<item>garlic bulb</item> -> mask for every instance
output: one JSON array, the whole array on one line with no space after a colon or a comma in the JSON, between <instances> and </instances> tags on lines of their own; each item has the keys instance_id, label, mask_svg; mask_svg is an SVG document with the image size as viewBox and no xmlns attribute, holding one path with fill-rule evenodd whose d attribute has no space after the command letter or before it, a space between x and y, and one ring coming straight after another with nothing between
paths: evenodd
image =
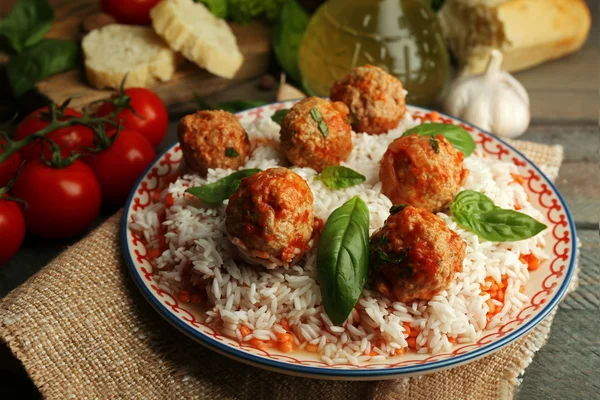
<instances>
[{"instance_id":1,"label":"garlic bulb","mask_svg":"<svg viewBox=\"0 0 600 400\"><path fill-rule=\"evenodd\" d=\"M443 106L445 112L462 119L482 129L502 137L513 138L521 136L528 127L530 120L529 98L527 92L520 83L507 72L501 71L502 53L497 50L492 50L490 60L486 72L481 75L459 78L452 84L445 98Z\"/></svg>"}]
</instances>

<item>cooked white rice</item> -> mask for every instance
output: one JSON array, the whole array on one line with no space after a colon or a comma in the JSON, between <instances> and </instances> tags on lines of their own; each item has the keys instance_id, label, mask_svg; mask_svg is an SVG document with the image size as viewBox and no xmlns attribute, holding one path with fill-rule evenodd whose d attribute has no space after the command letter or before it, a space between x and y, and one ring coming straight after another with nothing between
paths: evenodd
<instances>
[{"instance_id":1,"label":"cooked white rice","mask_svg":"<svg viewBox=\"0 0 600 400\"><path fill-rule=\"evenodd\" d=\"M225 335L240 341L276 339L276 333L286 332L279 323L284 318L289 322L296 349L303 349L309 344L318 347L318 356L328 364L343 363L358 364L365 361L381 360L401 353L408 345L403 322L418 332L415 349L420 353L448 352L455 343L472 343L482 336L483 332L515 317L530 300L522 291L529 278L528 266L519 260L520 255L532 253L542 260L547 258L543 251L544 237L540 234L528 240L508 243L492 243L458 227L448 214L437 214L468 243L462 272L458 274L448 289L440 292L431 301L420 301L407 304L392 301L367 288L343 326L333 326L322 306L316 268L316 246L295 266L288 270L249 266L236 259L234 247L227 238L224 221L226 201L218 208L201 208L198 200L183 195L186 188L212 182L229 175L233 170L209 170L206 180L194 174L183 175L162 193L162 200L170 192L176 203L165 211L165 204L161 201L135 213L130 227L144 237L151 248L158 240L160 223L159 216L165 214L166 240L169 247L155 261L157 284L165 290L175 294L182 287L184 269L192 267L191 283L204 285L208 298L206 321ZM371 213L370 233L381 227L389 214L390 200L381 193L381 185L378 179L379 161L392 140L417 123L408 114L398 128L384 135L353 134L354 149L344 164L366 176L364 184L341 190L331 190L314 178L317 172L308 168L290 167L308 182L314 193L314 213L325 221L331 212L357 194L366 202ZM491 160L476 152L464 161L471 173L463 188L485 192L499 207L508 208L520 207L520 211L544 222L544 216L530 204L522 186L514 182L512 173L519 173L513 164ZM285 164L283 155L267 141L261 141L244 168L267 168ZM501 310L488 322L486 317L490 295L480 289L487 277L501 283L504 276L508 277L504 303L492 300ZM245 128L252 140L268 138L278 140L279 126L267 117ZM252 333L242 338L241 325L250 329Z\"/></svg>"}]
</instances>

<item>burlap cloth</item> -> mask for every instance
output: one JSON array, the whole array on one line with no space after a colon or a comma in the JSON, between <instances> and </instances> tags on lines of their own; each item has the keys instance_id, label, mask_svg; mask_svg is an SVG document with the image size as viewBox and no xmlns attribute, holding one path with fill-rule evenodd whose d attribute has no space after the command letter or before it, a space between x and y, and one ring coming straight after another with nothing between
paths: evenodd
<instances>
[{"instance_id":1,"label":"burlap cloth","mask_svg":"<svg viewBox=\"0 0 600 400\"><path fill-rule=\"evenodd\" d=\"M151 308L131 279L122 258L119 231L123 212L119 212L84 239L63 253L0 302L0 337L21 362L42 394L49 399L84 398L164 399L169 398L230 399L392 399L484 399L511 398L519 376L530 363L534 354L544 343L548 335L554 312L531 332L513 344L485 358L460 367L422 377L374 382L350 382L315 380L287 376L247 366L212 352L178 332ZM515 145L554 178L562 161L562 148L520 142Z\"/></svg>"}]
</instances>

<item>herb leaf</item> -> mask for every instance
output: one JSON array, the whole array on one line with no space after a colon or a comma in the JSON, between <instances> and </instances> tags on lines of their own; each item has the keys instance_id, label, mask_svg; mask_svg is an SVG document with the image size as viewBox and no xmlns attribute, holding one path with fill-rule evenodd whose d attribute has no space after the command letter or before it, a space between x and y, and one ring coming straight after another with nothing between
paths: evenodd
<instances>
[{"instance_id":1,"label":"herb leaf","mask_svg":"<svg viewBox=\"0 0 600 400\"><path fill-rule=\"evenodd\" d=\"M296 0L287 0L283 5L281 11L279 21L275 26L273 33L273 46L276 57L279 63L289 76L297 82L302 81L298 63L299 51L309 19L308 13L304 9Z\"/></svg>"},{"instance_id":2,"label":"herb leaf","mask_svg":"<svg viewBox=\"0 0 600 400\"><path fill-rule=\"evenodd\" d=\"M240 156L239 155L239 154L235 148L231 147L227 147L225 151L225 155L231 158Z\"/></svg>"},{"instance_id":3,"label":"herb leaf","mask_svg":"<svg viewBox=\"0 0 600 400\"><path fill-rule=\"evenodd\" d=\"M430 141L430 145L436 154L439 154L439 143L435 136L430 136L429 143Z\"/></svg>"},{"instance_id":4,"label":"herb leaf","mask_svg":"<svg viewBox=\"0 0 600 400\"><path fill-rule=\"evenodd\" d=\"M26 48L24 51L10 59L6 67L6 72L14 92L16 96L20 96L33 87L36 82L51 75L74 68L78 62L78 46L75 41L54 39L46 39L30 47Z\"/></svg>"},{"instance_id":5,"label":"herb leaf","mask_svg":"<svg viewBox=\"0 0 600 400\"><path fill-rule=\"evenodd\" d=\"M312 107L310 111L312 117L315 122L317 122L319 129L324 137L328 137L328 127L324 120L323 119L321 114L317 108L316 107Z\"/></svg>"},{"instance_id":6,"label":"herb leaf","mask_svg":"<svg viewBox=\"0 0 600 400\"><path fill-rule=\"evenodd\" d=\"M401 204L399 205L394 205L389 209L390 215L391 215L395 214L401 211L409 205L407 204Z\"/></svg>"},{"instance_id":7,"label":"herb leaf","mask_svg":"<svg viewBox=\"0 0 600 400\"><path fill-rule=\"evenodd\" d=\"M218 203L227 199L238 189L242 179L253 175L261 171L260 169L247 169L245 170L237 171L213 183L198 187L194 187L188 188L185 192L199 198L208 203Z\"/></svg>"},{"instance_id":8,"label":"herb leaf","mask_svg":"<svg viewBox=\"0 0 600 400\"><path fill-rule=\"evenodd\" d=\"M277 110L271 117L272 120L276 123L280 125L285 116L289 113L290 109L280 109L282 110Z\"/></svg>"},{"instance_id":9,"label":"herb leaf","mask_svg":"<svg viewBox=\"0 0 600 400\"><path fill-rule=\"evenodd\" d=\"M49 30L54 20L54 12L47 0L19 0L14 6L10 14L5 18L0 21L0 35L6 39L14 51L18 53L27 47L31 46L39 42Z\"/></svg>"},{"instance_id":10,"label":"herb leaf","mask_svg":"<svg viewBox=\"0 0 600 400\"><path fill-rule=\"evenodd\" d=\"M367 179L363 175L347 167L341 166L326 166L323 170L315 179L322 181L324 185L332 189L339 189L351 187L362 183Z\"/></svg>"},{"instance_id":11,"label":"herb leaf","mask_svg":"<svg viewBox=\"0 0 600 400\"><path fill-rule=\"evenodd\" d=\"M317 252L317 268L324 308L334 324L340 325L345 321L355 305L364 287L368 274L369 232L369 209L361 197L355 196L333 212L329 217L323 228Z\"/></svg>"},{"instance_id":12,"label":"herb leaf","mask_svg":"<svg viewBox=\"0 0 600 400\"><path fill-rule=\"evenodd\" d=\"M224 19L228 16L228 2L223 0L196 0L196 2L200 2L204 4L209 10L212 14L219 18Z\"/></svg>"},{"instance_id":13,"label":"herb leaf","mask_svg":"<svg viewBox=\"0 0 600 400\"><path fill-rule=\"evenodd\" d=\"M441 135L449 141L455 148L463 153L466 158L475 150L475 143L471 135L463 128L457 125L438 123L428 123L419 125L404 132L403 136L407 136L412 134L416 134L433 137Z\"/></svg>"},{"instance_id":14,"label":"herb leaf","mask_svg":"<svg viewBox=\"0 0 600 400\"><path fill-rule=\"evenodd\" d=\"M471 231L480 237L489 241L496 242L518 241L530 238L541 232L548 227L528 215L509 209L503 209L495 205L489 197L482 193L470 190L466 190L458 194L453 201L450 207L451 212L456 222L463 227Z\"/></svg>"},{"instance_id":15,"label":"herb leaf","mask_svg":"<svg viewBox=\"0 0 600 400\"><path fill-rule=\"evenodd\" d=\"M403 251L397 254L390 255L388 254L380 248L376 248L376 255L379 259L377 265L382 263L399 264L403 262L407 258L408 253L407 251Z\"/></svg>"}]
</instances>

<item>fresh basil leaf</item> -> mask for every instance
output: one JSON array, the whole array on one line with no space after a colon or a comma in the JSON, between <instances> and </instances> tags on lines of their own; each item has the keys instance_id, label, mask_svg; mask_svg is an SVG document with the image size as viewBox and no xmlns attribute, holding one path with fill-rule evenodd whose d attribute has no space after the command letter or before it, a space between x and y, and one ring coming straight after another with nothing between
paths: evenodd
<instances>
[{"instance_id":1,"label":"fresh basil leaf","mask_svg":"<svg viewBox=\"0 0 600 400\"><path fill-rule=\"evenodd\" d=\"M376 251L376 255L380 261L376 264L386 263L395 264L401 264L406 258L408 254L408 251L403 251L397 254L389 254L384 251L379 247Z\"/></svg>"},{"instance_id":2,"label":"fresh basil leaf","mask_svg":"<svg viewBox=\"0 0 600 400\"><path fill-rule=\"evenodd\" d=\"M5 38L11 46L16 52L20 52L27 47L31 46L39 42L49 30L54 20L54 12L47 0L19 0L14 6L10 14L5 18L0 21L0 36Z\"/></svg>"},{"instance_id":3,"label":"fresh basil leaf","mask_svg":"<svg viewBox=\"0 0 600 400\"><path fill-rule=\"evenodd\" d=\"M195 100L199 110L221 110L229 112L234 113L246 110L252 108L268 104L268 102L260 100L235 100L223 102L216 105L212 105L207 102L195 94Z\"/></svg>"},{"instance_id":4,"label":"fresh basil leaf","mask_svg":"<svg viewBox=\"0 0 600 400\"><path fill-rule=\"evenodd\" d=\"M227 149L226 147L225 154L226 156L231 158L240 156L236 149L232 147L228 147Z\"/></svg>"},{"instance_id":5,"label":"fresh basil leaf","mask_svg":"<svg viewBox=\"0 0 600 400\"><path fill-rule=\"evenodd\" d=\"M321 114L317 108L316 107L312 107L310 111L312 117L315 122L317 122L319 129L324 137L328 137L328 127L324 121Z\"/></svg>"},{"instance_id":6,"label":"fresh basil leaf","mask_svg":"<svg viewBox=\"0 0 600 400\"><path fill-rule=\"evenodd\" d=\"M430 141L430 145L436 154L439 154L439 142L436 138L435 136L430 136L429 143Z\"/></svg>"},{"instance_id":7,"label":"fresh basil leaf","mask_svg":"<svg viewBox=\"0 0 600 400\"><path fill-rule=\"evenodd\" d=\"M471 190L464 190L456 195L451 205L451 209L453 208L462 215L463 214L468 214L475 215L485 213L493 210L497 207L490 198L483 193Z\"/></svg>"},{"instance_id":8,"label":"fresh basil leaf","mask_svg":"<svg viewBox=\"0 0 600 400\"><path fill-rule=\"evenodd\" d=\"M485 194L470 190L458 193L450 207L451 212L456 222L463 227L471 231L480 237L489 241L496 242L518 241L530 238L545 230L548 227L527 215L513 210L497 207Z\"/></svg>"},{"instance_id":9,"label":"fresh basil leaf","mask_svg":"<svg viewBox=\"0 0 600 400\"><path fill-rule=\"evenodd\" d=\"M391 215L395 214L401 211L409 205L407 204L401 204L399 205L394 205L389 209L390 215Z\"/></svg>"},{"instance_id":10,"label":"fresh basil leaf","mask_svg":"<svg viewBox=\"0 0 600 400\"><path fill-rule=\"evenodd\" d=\"M227 18L228 14L228 2L225 0L194 0L197 2L203 3L208 9L212 14L219 18L223 19Z\"/></svg>"},{"instance_id":11,"label":"fresh basil leaf","mask_svg":"<svg viewBox=\"0 0 600 400\"><path fill-rule=\"evenodd\" d=\"M36 82L54 74L72 69L76 67L78 62L78 46L75 41L52 39L45 39L20 53L10 59L6 67L7 76L16 96L20 96L33 87Z\"/></svg>"},{"instance_id":12,"label":"fresh basil leaf","mask_svg":"<svg viewBox=\"0 0 600 400\"><path fill-rule=\"evenodd\" d=\"M416 134L434 137L438 135L441 135L449 141L455 148L463 153L466 158L475 151L475 143L472 137L465 129L458 125L438 123L428 123L419 125L404 132L403 136L407 136L412 134Z\"/></svg>"},{"instance_id":13,"label":"fresh basil leaf","mask_svg":"<svg viewBox=\"0 0 600 400\"><path fill-rule=\"evenodd\" d=\"M227 199L238 189L242 179L253 175L261 171L260 169L247 169L245 170L237 171L215 182L199 187L192 187L187 189L185 193L189 193L199 198L208 203L218 203Z\"/></svg>"},{"instance_id":14,"label":"fresh basil leaf","mask_svg":"<svg viewBox=\"0 0 600 400\"><path fill-rule=\"evenodd\" d=\"M289 113L290 109L280 109L282 110L277 110L271 117L272 120L276 123L280 125L285 116Z\"/></svg>"},{"instance_id":15,"label":"fresh basil leaf","mask_svg":"<svg viewBox=\"0 0 600 400\"><path fill-rule=\"evenodd\" d=\"M315 179L322 181L324 185L332 189L341 189L351 187L362 183L367 179L363 175L349 168L342 166L326 166L323 170Z\"/></svg>"},{"instance_id":16,"label":"fresh basil leaf","mask_svg":"<svg viewBox=\"0 0 600 400\"><path fill-rule=\"evenodd\" d=\"M403 250L399 253L388 253L382 248L390 241L384 234L379 235L375 235L371 238L370 249L370 253L373 263L371 264L374 268L378 268L384 264L401 264L406 259L409 250ZM394 213L399 211L391 212L396 207L404 209L407 205L401 205L397 206L391 206L390 212Z\"/></svg>"},{"instance_id":17,"label":"fresh basil leaf","mask_svg":"<svg viewBox=\"0 0 600 400\"><path fill-rule=\"evenodd\" d=\"M274 29L273 46L276 57L279 63L289 76L297 82L302 82L301 75L298 64L299 51L309 19L308 13L304 9L296 0L287 0L283 5L281 11L280 18Z\"/></svg>"},{"instance_id":18,"label":"fresh basil leaf","mask_svg":"<svg viewBox=\"0 0 600 400\"><path fill-rule=\"evenodd\" d=\"M356 195L331 213L322 231L317 252L317 268L324 308L334 324L341 325L345 321L355 305L364 287L368 273L369 237L369 210L364 201Z\"/></svg>"}]
</instances>

